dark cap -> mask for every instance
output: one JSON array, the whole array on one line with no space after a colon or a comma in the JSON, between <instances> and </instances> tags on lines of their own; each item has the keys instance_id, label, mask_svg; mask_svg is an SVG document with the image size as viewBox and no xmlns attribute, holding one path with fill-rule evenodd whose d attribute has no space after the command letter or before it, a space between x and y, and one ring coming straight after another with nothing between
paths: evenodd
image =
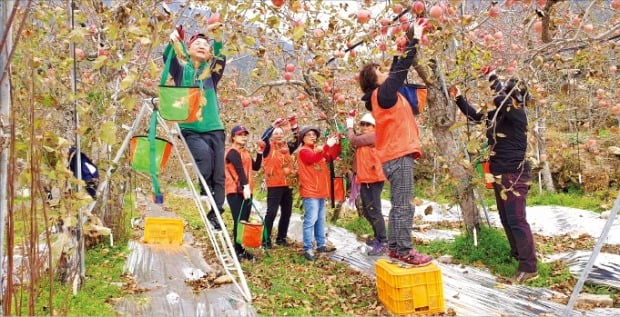
<instances>
[{"instance_id":1,"label":"dark cap","mask_svg":"<svg viewBox=\"0 0 620 317\"><path fill-rule=\"evenodd\" d=\"M208 38L204 35L206 34L199 33L192 35L187 41L187 47L191 46L192 43L196 40L200 38L204 39L208 41Z\"/></svg>"},{"instance_id":2,"label":"dark cap","mask_svg":"<svg viewBox=\"0 0 620 317\"><path fill-rule=\"evenodd\" d=\"M306 127L302 127L299 133L299 140L303 145L303 139L306 134L311 131L314 131L316 134L318 139L319 136L320 138L320 132L318 128L311 126L304 126Z\"/></svg>"},{"instance_id":3,"label":"dark cap","mask_svg":"<svg viewBox=\"0 0 620 317\"><path fill-rule=\"evenodd\" d=\"M244 127L246 126L240 125L236 125L238 126L234 126L231 130L231 137L233 137L242 133L250 134L249 133L249 131Z\"/></svg>"}]
</instances>

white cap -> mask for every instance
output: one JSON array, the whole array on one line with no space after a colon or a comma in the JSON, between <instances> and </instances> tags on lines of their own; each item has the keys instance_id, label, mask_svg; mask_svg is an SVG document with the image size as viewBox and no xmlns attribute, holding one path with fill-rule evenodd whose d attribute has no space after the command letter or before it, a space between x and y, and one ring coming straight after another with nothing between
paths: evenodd
<instances>
[{"instance_id":1,"label":"white cap","mask_svg":"<svg viewBox=\"0 0 620 317\"><path fill-rule=\"evenodd\" d=\"M361 122L366 122L372 124L374 127L375 125L375 120L371 113L367 113L363 115L360 121Z\"/></svg>"}]
</instances>

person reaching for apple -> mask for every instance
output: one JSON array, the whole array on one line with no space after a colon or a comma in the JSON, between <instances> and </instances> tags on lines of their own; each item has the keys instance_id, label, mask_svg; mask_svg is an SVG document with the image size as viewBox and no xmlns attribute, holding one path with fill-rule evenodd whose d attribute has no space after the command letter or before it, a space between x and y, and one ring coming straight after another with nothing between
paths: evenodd
<instances>
[{"instance_id":1,"label":"person reaching for apple","mask_svg":"<svg viewBox=\"0 0 620 317\"><path fill-rule=\"evenodd\" d=\"M170 35L170 43L164 50L163 57L165 62L167 58L172 58L170 66L170 73L176 86L198 86L203 90L206 103L201 110L201 115L197 121L190 123L180 123L181 132L204 180L211 191L218 211L222 211L225 198L225 160L224 156L225 142L224 126L220 117L220 108L216 92L226 64L226 58L222 53L222 24L218 22L208 26L206 34L198 33L192 36L185 42L185 33L181 27L176 28ZM214 230L222 230L212 207L207 216ZM207 206L211 207L208 202L206 189L201 185L200 193L203 199L207 201Z\"/></svg>"},{"instance_id":2,"label":"person reaching for apple","mask_svg":"<svg viewBox=\"0 0 620 317\"><path fill-rule=\"evenodd\" d=\"M410 104L398 90L403 85L417 52L417 45L422 38L425 25L425 21L417 18L406 34L408 41L405 46L403 55L395 58L388 73L383 72L377 63L369 63L362 68L359 74L359 85L364 94L362 98L366 103L366 108L370 111L375 120L376 137L375 146L378 157L383 166L383 171L391 185L391 199L392 207L389 214L388 247L388 256L415 266L423 266L428 264L433 260L430 256L419 252L413 248L411 237L415 208L411 203L414 197L414 186L413 163L422 153L417 124Z\"/></svg>"},{"instance_id":3,"label":"person reaching for apple","mask_svg":"<svg viewBox=\"0 0 620 317\"><path fill-rule=\"evenodd\" d=\"M496 93L491 103L492 108L487 111L476 111L469 103L456 86L451 86L448 91L450 96L456 103L461 112L472 122L479 124L483 123L487 126L486 135L488 140L490 171L494 178L493 188L501 221L511 249L511 255L519 262L517 272L510 280L516 284L521 284L529 280L538 278L537 267L537 261L533 237L530 226L526 218L526 200L531 178L531 169L526 159L528 122L525 110L526 101L529 95L523 82L515 78L510 79L504 86L491 67L483 67L481 70L491 83L491 88Z\"/></svg>"},{"instance_id":4,"label":"person reaching for apple","mask_svg":"<svg viewBox=\"0 0 620 317\"><path fill-rule=\"evenodd\" d=\"M301 146L297 153L297 157L299 185L299 192L302 199L304 212L302 233L304 256L306 260L311 261L316 260L317 257L313 248L313 241L316 240L316 252L320 253L333 252L336 248L327 244L325 233L325 206L326 200L329 196L330 180L330 174L327 162L335 159L339 156L340 150L339 137L335 136L328 137L325 145L321 146L318 142L320 135L318 128L310 126L306 126L300 130L299 135Z\"/></svg>"},{"instance_id":5,"label":"person reaching for apple","mask_svg":"<svg viewBox=\"0 0 620 317\"><path fill-rule=\"evenodd\" d=\"M381 203L381 194L386 178L383 171L382 165L376 152L375 143L375 121L371 113L367 113L362 116L359 125L361 129L361 134L356 134L354 129L355 121L355 113L353 110L346 119L347 137L351 145L355 150L355 154L353 164L353 171L356 175L355 182L360 185L360 194L362 202L362 213L371 225L373 230L374 236L367 244L373 248L367 254L371 256L379 256L384 254L387 250L387 239L385 222L383 217Z\"/></svg>"},{"instance_id":6,"label":"person reaching for apple","mask_svg":"<svg viewBox=\"0 0 620 317\"><path fill-rule=\"evenodd\" d=\"M288 229L292 212L293 196L289 176L294 172L294 163L291 154L299 147L298 130L295 115L291 115L288 119L280 118L274 121L268 129L263 134L260 142L264 143L263 160L264 175L267 188L267 209L265 220L266 237L262 244L266 250L272 247L271 235L274 221L280 207L280 216L275 244L284 247L289 246L287 239ZM284 126L289 126L293 133L294 138L286 142Z\"/></svg>"}]
</instances>

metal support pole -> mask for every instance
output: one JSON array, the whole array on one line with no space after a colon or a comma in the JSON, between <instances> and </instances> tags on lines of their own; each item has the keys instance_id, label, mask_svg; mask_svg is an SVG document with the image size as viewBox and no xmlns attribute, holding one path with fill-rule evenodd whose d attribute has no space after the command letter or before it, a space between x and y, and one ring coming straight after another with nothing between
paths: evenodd
<instances>
[{"instance_id":1,"label":"metal support pole","mask_svg":"<svg viewBox=\"0 0 620 317\"><path fill-rule=\"evenodd\" d=\"M571 315L570 314L580 292L584 284L586 279L589 274L596 259L604 243L613 224L615 218L620 208L620 193L616 200L605 225L588 261L581 274L577 283L574 288L568 303L565 309L562 314L563 317L567 317Z\"/></svg>"},{"instance_id":2,"label":"metal support pole","mask_svg":"<svg viewBox=\"0 0 620 317\"><path fill-rule=\"evenodd\" d=\"M5 315L3 309L4 285L7 275L4 269L4 249L6 233L5 231L6 219L8 212L7 194L8 184L8 160L9 156L8 149L9 149L8 142L0 142L0 146L4 143L4 147L0 147L0 267L2 271L0 282L0 317ZM0 53L0 70L4 69L9 62L8 57L13 45L12 44L13 39L11 34L12 26L6 25L9 12L12 10L15 4L13 0L9 0L0 2L0 39L6 34L6 43L3 50ZM5 130L9 125L9 116L11 105L9 76L2 76L2 82L0 82L0 140L10 140L4 137L8 135Z\"/></svg>"}]
</instances>

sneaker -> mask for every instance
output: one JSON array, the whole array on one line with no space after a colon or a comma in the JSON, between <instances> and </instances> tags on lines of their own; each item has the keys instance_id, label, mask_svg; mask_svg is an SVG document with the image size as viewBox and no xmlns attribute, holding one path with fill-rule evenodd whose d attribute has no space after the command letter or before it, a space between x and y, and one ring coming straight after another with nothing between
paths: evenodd
<instances>
[{"instance_id":1,"label":"sneaker","mask_svg":"<svg viewBox=\"0 0 620 317\"><path fill-rule=\"evenodd\" d=\"M527 281L531 281L535 280L539 278L539 276L537 272L527 272L517 271L517 272L510 280L512 284L523 284L527 282Z\"/></svg>"},{"instance_id":2,"label":"sneaker","mask_svg":"<svg viewBox=\"0 0 620 317\"><path fill-rule=\"evenodd\" d=\"M331 246L324 245L317 248L317 252L320 253L326 253L333 252L337 249L335 247Z\"/></svg>"},{"instance_id":3,"label":"sneaker","mask_svg":"<svg viewBox=\"0 0 620 317\"><path fill-rule=\"evenodd\" d=\"M275 243L277 245L283 247L288 247L291 245L285 240L287 239L277 239Z\"/></svg>"},{"instance_id":4,"label":"sneaker","mask_svg":"<svg viewBox=\"0 0 620 317\"><path fill-rule=\"evenodd\" d=\"M374 239L368 240L365 242L367 246L373 247L377 244L378 240L376 238L372 238Z\"/></svg>"},{"instance_id":5,"label":"sneaker","mask_svg":"<svg viewBox=\"0 0 620 317\"><path fill-rule=\"evenodd\" d=\"M205 212L210 212L212 209L209 201L209 197L205 195L201 195L203 196L200 196L200 199L203 203L203 207L205 208Z\"/></svg>"},{"instance_id":6,"label":"sneaker","mask_svg":"<svg viewBox=\"0 0 620 317\"><path fill-rule=\"evenodd\" d=\"M399 259L400 257L400 256L396 250L389 249L388 252L388 256L391 258L395 259Z\"/></svg>"},{"instance_id":7,"label":"sneaker","mask_svg":"<svg viewBox=\"0 0 620 317\"><path fill-rule=\"evenodd\" d=\"M217 218L217 217L214 212L211 212L207 214L207 218L209 221L214 230L218 231L222 230L222 229Z\"/></svg>"},{"instance_id":8,"label":"sneaker","mask_svg":"<svg viewBox=\"0 0 620 317\"><path fill-rule=\"evenodd\" d=\"M242 250L244 251L237 252L237 258L240 260L247 260L252 261L255 259L254 255L250 253L246 250Z\"/></svg>"},{"instance_id":9,"label":"sneaker","mask_svg":"<svg viewBox=\"0 0 620 317\"><path fill-rule=\"evenodd\" d=\"M317 259L316 254L315 256L311 250L309 250L304 252L304 258L309 261L313 261Z\"/></svg>"},{"instance_id":10,"label":"sneaker","mask_svg":"<svg viewBox=\"0 0 620 317\"><path fill-rule=\"evenodd\" d=\"M431 256L424 254L420 253L416 250L415 249L411 249L407 254L399 256L399 260L414 266L424 266L430 264L433 259Z\"/></svg>"},{"instance_id":11,"label":"sneaker","mask_svg":"<svg viewBox=\"0 0 620 317\"><path fill-rule=\"evenodd\" d=\"M385 254L387 250L387 243L378 242L367 254L367 255L372 256L379 256Z\"/></svg>"},{"instance_id":12,"label":"sneaker","mask_svg":"<svg viewBox=\"0 0 620 317\"><path fill-rule=\"evenodd\" d=\"M262 247L265 249L272 249L272 245L271 241L265 241L262 243Z\"/></svg>"}]
</instances>

